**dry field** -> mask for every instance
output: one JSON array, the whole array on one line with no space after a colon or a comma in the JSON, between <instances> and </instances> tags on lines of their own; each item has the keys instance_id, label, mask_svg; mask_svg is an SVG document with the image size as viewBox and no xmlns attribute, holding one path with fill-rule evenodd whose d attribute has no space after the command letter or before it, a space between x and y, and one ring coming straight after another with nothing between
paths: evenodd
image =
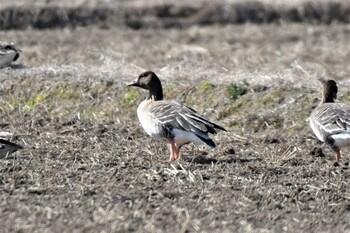
<instances>
[{"instance_id":1,"label":"dry field","mask_svg":"<svg viewBox=\"0 0 350 233\"><path fill-rule=\"evenodd\" d=\"M10 68L0 70L0 130L15 133L12 141L22 144L25 148L0 161L0 232L350 232L350 171L349 166L350 150L345 150L342 162L336 165L331 150L318 142L309 129L307 117L319 101L321 81L330 78L337 80L340 86L338 100L350 103L350 25L336 22L329 24L301 24L281 22L268 24L253 24L190 26L186 29L172 28L153 28L134 30L127 27L102 27L95 26L39 30L35 29L1 31L1 39L14 42L22 51L19 61ZM219 147L213 151L202 145L191 144L184 147L179 161L172 163L167 162L169 152L165 144L150 139L139 125L136 115L137 106L147 94L143 91L125 87L126 83L134 79L144 70L154 70L162 80L166 98L182 101L224 126L229 131L213 136Z\"/></svg>"}]
</instances>

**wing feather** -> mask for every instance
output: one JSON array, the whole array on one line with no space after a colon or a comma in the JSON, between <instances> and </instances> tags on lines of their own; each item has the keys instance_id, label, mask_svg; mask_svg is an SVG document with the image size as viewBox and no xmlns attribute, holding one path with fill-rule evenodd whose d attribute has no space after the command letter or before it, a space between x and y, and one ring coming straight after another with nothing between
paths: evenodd
<instances>
[{"instance_id":1,"label":"wing feather","mask_svg":"<svg viewBox=\"0 0 350 233\"><path fill-rule=\"evenodd\" d=\"M215 124L208 119L201 115L196 112L195 110L177 102L171 101L155 101L150 110L152 117L165 127L171 129L175 128L195 133L196 134L204 134L211 133L215 134L216 132L215 128L225 130L224 128Z\"/></svg>"},{"instance_id":2,"label":"wing feather","mask_svg":"<svg viewBox=\"0 0 350 233\"><path fill-rule=\"evenodd\" d=\"M350 133L350 105L339 103L326 103L319 107L317 110L313 112L313 116L317 125L327 134L331 135L343 133Z\"/></svg>"}]
</instances>

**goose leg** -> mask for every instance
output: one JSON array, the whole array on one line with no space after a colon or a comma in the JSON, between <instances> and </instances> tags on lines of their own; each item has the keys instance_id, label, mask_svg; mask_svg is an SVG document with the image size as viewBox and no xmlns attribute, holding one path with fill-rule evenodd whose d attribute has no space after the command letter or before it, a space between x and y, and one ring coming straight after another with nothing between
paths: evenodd
<instances>
[{"instance_id":1,"label":"goose leg","mask_svg":"<svg viewBox=\"0 0 350 233\"><path fill-rule=\"evenodd\" d=\"M168 145L170 150L170 162L173 161L177 160L180 156L180 150L182 145L178 146L177 147L174 140L170 140L172 141L168 141Z\"/></svg>"},{"instance_id":2,"label":"goose leg","mask_svg":"<svg viewBox=\"0 0 350 233\"><path fill-rule=\"evenodd\" d=\"M328 143L333 151L336 153L336 160L338 163L341 157L340 148L339 146L338 148L337 144L336 146L333 138L328 138L326 141L326 143Z\"/></svg>"},{"instance_id":3,"label":"goose leg","mask_svg":"<svg viewBox=\"0 0 350 233\"><path fill-rule=\"evenodd\" d=\"M180 148L182 147L175 147L174 154L175 160L177 160L180 156Z\"/></svg>"},{"instance_id":4,"label":"goose leg","mask_svg":"<svg viewBox=\"0 0 350 233\"><path fill-rule=\"evenodd\" d=\"M338 163L341 157L340 151L337 151L336 154L336 160Z\"/></svg>"},{"instance_id":5,"label":"goose leg","mask_svg":"<svg viewBox=\"0 0 350 233\"><path fill-rule=\"evenodd\" d=\"M168 145L170 150L170 162L173 161L175 161L177 159L176 150L177 150L175 144L176 143L172 140L170 141L168 141Z\"/></svg>"}]
</instances>

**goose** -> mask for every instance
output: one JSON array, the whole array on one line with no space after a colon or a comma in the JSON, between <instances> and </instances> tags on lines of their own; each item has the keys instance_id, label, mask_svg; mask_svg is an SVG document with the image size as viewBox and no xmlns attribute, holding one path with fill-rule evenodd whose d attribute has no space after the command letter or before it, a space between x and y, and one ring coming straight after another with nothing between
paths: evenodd
<instances>
[{"instance_id":1,"label":"goose","mask_svg":"<svg viewBox=\"0 0 350 233\"><path fill-rule=\"evenodd\" d=\"M333 80L327 80L323 85L322 98L319 104L312 112L310 118L310 125L312 130L318 139L323 142L329 145L330 147L336 155L336 161L339 161L341 157L340 149L343 147L350 147L350 105L342 103L335 103L333 99L336 99L338 90L336 82Z\"/></svg>"},{"instance_id":2,"label":"goose","mask_svg":"<svg viewBox=\"0 0 350 233\"><path fill-rule=\"evenodd\" d=\"M19 50L16 49L13 43L4 42L0 41L0 68L3 68L8 66L11 65L12 62L17 60L19 57Z\"/></svg>"},{"instance_id":3,"label":"goose","mask_svg":"<svg viewBox=\"0 0 350 233\"><path fill-rule=\"evenodd\" d=\"M12 136L12 134L7 132L0 132L0 159L5 157L10 154L18 150L23 148L22 146L11 142L5 139Z\"/></svg>"},{"instance_id":4,"label":"goose","mask_svg":"<svg viewBox=\"0 0 350 233\"><path fill-rule=\"evenodd\" d=\"M213 140L209 137L208 133L216 134L218 130L226 131L223 127L216 124L211 121L191 108L179 102L163 100L163 93L161 81L153 71L147 71L140 74L138 78L127 85L145 89L149 91L148 97L143 101L140 104L137 109L138 118L142 126L148 135L158 140L166 141L170 150L170 161L176 161L180 156L180 150L182 146L191 142L195 142L205 144L214 149L216 146Z\"/></svg>"}]
</instances>

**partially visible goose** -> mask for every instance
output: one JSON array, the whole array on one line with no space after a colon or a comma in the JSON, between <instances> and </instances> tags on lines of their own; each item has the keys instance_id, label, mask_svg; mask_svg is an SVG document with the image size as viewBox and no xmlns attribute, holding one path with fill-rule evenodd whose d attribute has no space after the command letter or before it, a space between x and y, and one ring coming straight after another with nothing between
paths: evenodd
<instances>
[{"instance_id":1,"label":"partially visible goose","mask_svg":"<svg viewBox=\"0 0 350 233\"><path fill-rule=\"evenodd\" d=\"M336 99L338 90L336 82L333 80L327 80L323 86L322 98L320 104L312 112L310 118L310 124L313 131L319 140L329 145L336 154L336 161L339 161L341 156L340 149L342 147L346 147L350 146L350 105L342 103L334 103L334 99Z\"/></svg>"},{"instance_id":2,"label":"partially visible goose","mask_svg":"<svg viewBox=\"0 0 350 233\"><path fill-rule=\"evenodd\" d=\"M139 76L136 80L128 85L130 86L134 86L149 90L149 96L138 106L137 113L140 122L145 131L152 137L159 140L163 140L167 141L170 151L170 161L173 161L179 158L181 146L191 142L196 142L205 144L212 148L216 147L215 143L210 139L208 133L217 134L216 129L226 131L224 128L214 123L191 108L177 102L163 100L163 92L161 82L154 72L150 71L146 71Z\"/></svg>"},{"instance_id":3,"label":"partially visible goose","mask_svg":"<svg viewBox=\"0 0 350 233\"><path fill-rule=\"evenodd\" d=\"M22 146L8 141L8 140L5 139L12 136L12 134L10 133L4 132L0 132L0 159L5 157L10 154L18 150L23 148Z\"/></svg>"},{"instance_id":4,"label":"partially visible goose","mask_svg":"<svg viewBox=\"0 0 350 233\"><path fill-rule=\"evenodd\" d=\"M4 42L0 41L0 68L3 68L8 66L11 65L12 62L17 60L19 57L19 50L16 49L13 43Z\"/></svg>"}]
</instances>

